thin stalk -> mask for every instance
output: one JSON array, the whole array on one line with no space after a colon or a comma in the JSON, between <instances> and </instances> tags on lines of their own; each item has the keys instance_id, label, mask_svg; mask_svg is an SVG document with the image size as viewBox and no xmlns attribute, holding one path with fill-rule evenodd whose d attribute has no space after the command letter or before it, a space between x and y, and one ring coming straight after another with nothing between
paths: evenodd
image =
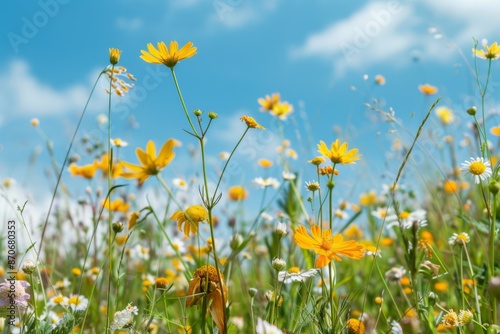
<instances>
[{"instance_id":1,"label":"thin stalk","mask_svg":"<svg viewBox=\"0 0 500 334\"><path fill-rule=\"evenodd\" d=\"M197 137L199 137L198 133L194 125L191 120L181 92L175 73L174 69L172 66L171 71L178 95L184 111L187 119L190 125L194 135Z\"/></svg>"}]
</instances>

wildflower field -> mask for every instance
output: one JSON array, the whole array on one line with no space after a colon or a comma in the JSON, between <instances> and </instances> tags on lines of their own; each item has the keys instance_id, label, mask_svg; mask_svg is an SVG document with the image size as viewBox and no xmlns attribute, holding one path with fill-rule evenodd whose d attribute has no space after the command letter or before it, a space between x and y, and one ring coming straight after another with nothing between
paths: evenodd
<instances>
[{"instance_id":1,"label":"wildflower field","mask_svg":"<svg viewBox=\"0 0 500 334\"><path fill-rule=\"evenodd\" d=\"M172 81L163 83L165 90L179 99L169 112L183 114L183 124L176 124L178 132L165 134L163 142L128 143L114 135L112 101L130 93L136 80L120 59L122 50L109 48L109 60L94 82L106 82L107 113L103 121L108 138L96 143L81 135L78 122L62 164L53 163L50 167L55 180L45 218L34 222L25 218L30 202L8 195L13 181L5 177L2 186L3 205L10 207L14 215L3 218L0 300L2 333L458 333L500 333L500 270L498 230L500 180L498 154L499 122L487 109L490 77L498 68L499 44L471 44L470 56L475 72L474 83L478 104L454 111L442 104L437 86L423 83L418 88L427 101L417 131L410 133L410 141L395 140L393 150L399 153L397 174L376 189L369 188L354 196L343 185L353 165L361 162L366 154L344 139L327 132L310 148L314 155L301 157L293 147L294 138L286 138L284 129L295 107L276 92L255 98L255 114L239 116L246 129L240 133L232 133L231 149L216 156L208 155L212 131L234 131L217 126L224 113L190 108L189 85L176 71L200 55L194 42L160 41L136 52L141 59L168 72ZM227 174L233 175L238 151L247 136L264 135L270 122L281 136L274 159L258 159L260 174L227 183ZM415 149L426 152L419 142L431 119L438 122L444 134L433 164L414 160ZM406 131L392 110L374 101L365 101L367 110L391 125L394 131ZM459 112L470 124L460 143L446 130ZM180 157L193 155L194 173L181 178L170 172ZM46 154L55 162L50 133L46 135L43 123L34 118L30 123L46 145ZM75 156L73 149L76 143L87 146L86 155ZM467 147L469 157L461 161L457 156L457 146ZM135 150L136 159L123 159L123 150ZM376 75L374 85L384 85L386 77ZM80 122L88 116L83 104ZM249 193L259 200L250 203ZM316 176L304 181L304 174ZM81 188L73 188L77 179Z\"/></svg>"}]
</instances>

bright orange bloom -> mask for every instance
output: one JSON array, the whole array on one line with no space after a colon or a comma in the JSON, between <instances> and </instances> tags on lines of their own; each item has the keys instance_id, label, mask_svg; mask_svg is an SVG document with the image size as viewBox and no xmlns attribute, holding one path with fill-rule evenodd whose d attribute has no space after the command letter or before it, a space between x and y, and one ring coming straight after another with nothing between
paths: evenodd
<instances>
[{"instance_id":1,"label":"bright orange bloom","mask_svg":"<svg viewBox=\"0 0 500 334\"><path fill-rule=\"evenodd\" d=\"M437 93L438 92L438 88L434 86L427 84L423 84L425 85L419 85L418 88L422 94L423 93L425 95L432 95Z\"/></svg>"},{"instance_id":2,"label":"bright orange bloom","mask_svg":"<svg viewBox=\"0 0 500 334\"><path fill-rule=\"evenodd\" d=\"M109 198L104 201L103 202L103 207L109 211L113 211L126 213L128 211L130 207L130 203L128 203L124 202L122 198L118 198L110 203L109 202Z\"/></svg>"},{"instance_id":3,"label":"bright orange bloom","mask_svg":"<svg viewBox=\"0 0 500 334\"><path fill-rule=\"evenodd\" d=\"M227 301L228 291L224 281L224 276L219 272L221 280L220 282L217 270L213 265L205 265L196 270L189 284L188 295L186 301L186 306L189 307L200 304L206 295L207 301L206 306L210 305L210 311L213 319L220 333L224 333L225 323L224 324L225 319L224 314ZM203 310L203 315L207 311Z\"/></svg>"},{"instance_id":4,"label":"bright orange bloom","mask_svg":"<svg viewBox=\"0 0 500 334\"><path fill-rule=\"evenodd\" d=\"M136 148L136 154L141 165L136 165L126 162L122 162L123 166L131 170L133 172L124 172L121 176L125 178L137 178L141 184L152 175L158 174L164 167L168 165L175 156L173 149L175 143L175 139L170 139L165 142L158 156L156 156L156 149L153 141L148 141L145 151L140 148Z\"/></svg>"},{"instance_id":5,"label":"bright orange bloom","mask_svg":"<svg viewBox=\"0 0 500 334\"><path fill-rule=\"evenodd\" d=\"M231 201L241 201L246 199L248 195L247 191L246 190L243 186L234 186L228 189L228 195Z\"/></svg>"},{"instance_id":6,"label":"bright orange bloom","mask_svg":"<svg viewBox=\"0 0 500 334\"><path fill-rule=\"evenodd\" d=\"M315 225L311 227L311 237L307 232L304 226L300 226L296 231L294 237L295 242L302 248L312 250L317 254L320 255L317 259L315 265L316 268L320 268L326 266L331 260L343 261L338 255L343 255L351 258L358 259L363 258L363 248L360 244L353 240L347 241L343 241L343 238L341 234L332 235L332 231L329 229L321 231L319 226Z\"/></svg>"},{"instance_id":7,"label":"bright orange bloom","mask_svg":"<svg viewBox=\"0 0 500 334\"><path fill-rule=\"evenodd\" d=\"M320 144L317 144L318 152L327 158L329 158L333 163L344 164L350 164L360 159L360 155L357 155L358 149L352 149L348 151L348 146L347 141L341 144L339 139L331 144L331 149L328 148L324 141L320 141Z\"/></svg>"},{"instance_id":8,"label":"bright orange bloom","mask_svg":"<svg viewBox=\"0 0 500 334\"><path fill-rule=\"evenodd\" d=\"M87 179L91 179L93 178L98 167L98 165L97 161L95 161L91 164L84 165L82 166L78 166L74 163L70 164L69 169L68 167L69 172L70 170L71 176L81 176Z\"/></svg>"},{"instance_id":9,"label":"bright orange bloom","mask_svg":"<svg viewBox=\"0 0 500 334\"><path fill-rule=\"evenodd\" d=\"M140 58L149 63L156 64L163 64L172 69L179 61L189 58L196 54L197 48L193 46L192 42L186 43L179 51L177 41L170 41L170 51L166 45L164 41L157 43L158 50L149 42L147 46L149 52L141 50L142 56L141 54Z\"/></svg>"},{"instance_id":10,"label":"bright orange bloom","mask_svg":"<svg viewBox=\"0 0 500 334\"><path fill-rule=\"evenodd\" d=\"M101 158L101 159L98 163L98 168L101 169L103 177L107 177L108 170L109 158L107 153L105 153ZM113 179L120 177L123 172L123 166L122 162L114 162L112 166L111 167L111 174Z\"/></svg>"}]
</instances>

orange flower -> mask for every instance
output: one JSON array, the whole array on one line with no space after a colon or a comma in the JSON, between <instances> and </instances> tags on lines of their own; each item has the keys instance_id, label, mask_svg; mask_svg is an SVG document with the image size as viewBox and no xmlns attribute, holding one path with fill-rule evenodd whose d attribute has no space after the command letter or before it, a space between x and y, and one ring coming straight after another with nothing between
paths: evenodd
<instances>
[{"instance_id":1,"label":"orange flower","mask_svg":"<svg viewBox=\"0 0 500 334\"><path fill-rule=\"evenodd\" d=\"M229 187L228 194L229 198L233 201L241 201L246 199L248 195L247 191L246 190L243 186L234 186L230 188Z\"/></svg>"},{"instance_id":2,"label":"orange flower","mask_svg":"<svg viewBox=\"0 0 500 334\"><path fill-rule=\"evenodd\" d=\"M418 88L422 94L423 93L425 95L432 95L437 93L438 92L438 88L434 86L427 84L423 84L425 85L419 85Z\"/></svg>"},{"instance_id":3,"label":"orange flower","mask_svg":"<svg viewBox=\"0 0 500 334\"><path fill-rule=\"evenodd\" d=\"M320 268L326 266L331 260L343 261L338 255L343 255L351 258L358 259L362 258L363 254L363 247L354 240L347 241L343 241L343 237L339 234L333 235L330 229L321 231L319 226L315 225L311 227L311 236L309 236L304 226L300 226L296 231L294 237L295 242L302 248L312 250L317 254L320 255L316 261L315 267Z\"/></svg>"},{"instance_id":4,"label":"orange flower","mask_svg":"<svg viewBox=\"0 0 500 334\"><path fill-rule=\"evenodd\" d=\"M207 299L207 305L210 305L210 310L212 317L218 328L220 333L225 333L225 319L224 314L227 301L228 291L224 281L224 276L220 272L221 282L219 280L217 269L211 265L205 265L196 270L190 282L188 290L188 296L186 300L186 306L189 307L200 304L200 303L205 295ZM224 299L223 301L222 295L224 295Z\"/></svg>"}]
</instances>

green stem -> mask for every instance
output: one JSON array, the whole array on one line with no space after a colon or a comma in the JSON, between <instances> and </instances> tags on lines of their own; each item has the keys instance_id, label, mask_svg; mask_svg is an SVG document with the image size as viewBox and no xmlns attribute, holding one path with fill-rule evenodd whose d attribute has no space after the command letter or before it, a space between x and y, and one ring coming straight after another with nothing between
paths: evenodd
<instances>
[{"instance_id":1,"label":"green stem","mask_svg":"<svg viewBox=\"0 0 500 334\"><path fill-rule=\"evenodd\" d=\"M110 314L114 314L110 310L111 282L113 266L112 251L113 247L112 240L112 213L109 209L108 220L108 248L109 252L108 255L109 259L108 264L108 288L106 294L106 307L107 311L106 322L106 333L110 332L109 331L110 321ZM110 196L111 186L111 169L113 159L111 149L111 107L112 85L114 74L114 63L111 68L110 81L109 79L108 110L107 135L107 151L108 159L107 186L109 196ZM109 197L108 203L111 203L111 197Z\"/></svg>"},{"instance_id":2,"label":"green stem","mask_svg":"<svg viewBox=\"0 0 500 334\"><path fill-rule=\"evenodd\" d=\"M479 323L482 323L481 318L481 311L479 302L480 298L478 294L477 288L477 284L475 284L474 275L474 273L471 262L465 242L463 246L464 248L464 252L465 252L468 264L471 277L473 280L474 296L476 307L476 311L478 318ZM492 323L496 324L496 320L493 320ZM492 304L495 305L495 303Z\"/></svg>"},{"instance_id":3,"label":"green stem","mask_svg":"<svg viewBox=\"0 0 500 334\"><path fill-rule=\"evenodd\" d=\"M172 66L171 71L176 88L178 95L180 100L187 119L190 125L194 135L199 138L199 136L197 131L194 125L191 120L181 92L175 73L174 69Z\"/></svg>"},{"instance_id":4,"label":"green stem","mask_svg":"<svg viewBox=\"0 0 500 334\"><path fill-rule=\"evenodd\" d=\"M497 210L496 208L497 196L496 193L493 197L493 203L491 206L492 214L490 220L489 245L489 272L490 280L494 276L495 272L495 250L496 228L496 214ZM492 316L491 323L497 324L497 302L494 296L491 296Z\"/></svg>"}]
</instances>

